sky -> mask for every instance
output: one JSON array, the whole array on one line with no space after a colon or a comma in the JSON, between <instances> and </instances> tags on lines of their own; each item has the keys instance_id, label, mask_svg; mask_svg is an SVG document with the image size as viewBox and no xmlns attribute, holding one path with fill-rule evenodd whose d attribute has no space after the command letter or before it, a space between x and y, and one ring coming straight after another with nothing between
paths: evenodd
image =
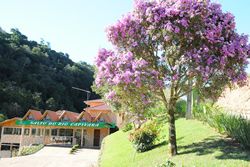
<instances>
[{"instance_id":1,"label":"sky","mask_svg":"<svg viewBox=\"0 0 250 167\"><path fill-rule=\"evenodd\" d=\"M124 14L132 10L133 4L133 0L22 0L0 0L0 27L6 31L9 32L11 28L17 28L31 40L34 40L38 42L42 39L50 43L52 49L69 54L71 59L76 62L84 61L90 64L94 64L94 58L97 53L99 48L113 48L106 38L105 29L106 27L115 23ZM235 16L237 30L239 33L250 34L250 22L249 20L250 12L249 8L250 4L250 0L213 0L220 3L221 3L223 10L234 14Z\"/></svg>"}]
</instances>

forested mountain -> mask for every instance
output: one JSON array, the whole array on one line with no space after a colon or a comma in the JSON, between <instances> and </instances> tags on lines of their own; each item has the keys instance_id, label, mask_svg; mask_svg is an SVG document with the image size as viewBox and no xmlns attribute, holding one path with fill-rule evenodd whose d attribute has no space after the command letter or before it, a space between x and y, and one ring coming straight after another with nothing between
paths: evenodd
<instances>
[{"instance_id":1,"label":"forested mountain","mask_svg":"<svg viewBox=\"0 0 250 167\"><path fill-rule=\"evenodd\" d=\"M38 43L34 41L30 41L26 36L16 29L12 29L11 33L7 33L0 28L0 114L3 114L10 118L17 116L23 116L29 108L44 110L47 109L53 110L62 109L79 112L84 108L83 100L86 100L86 93L72 89L72 87L78 87L83 89L90 90L92 85L94 72L93 67L84 62L76 63L69 59L69 55L51 49L48 43L42 42ZM92 93L91 98L93 99L98 97L97 95Z\"/></svg>"}]
</instances>

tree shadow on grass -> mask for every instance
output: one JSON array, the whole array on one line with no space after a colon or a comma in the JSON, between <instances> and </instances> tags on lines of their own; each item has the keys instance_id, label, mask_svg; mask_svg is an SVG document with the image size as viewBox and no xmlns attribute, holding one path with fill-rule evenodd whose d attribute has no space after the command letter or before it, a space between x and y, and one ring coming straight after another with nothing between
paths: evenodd
<instances>
[{"instance_id":1,"label":"tree shadow on grass","mask_svg":"<svg viewBox=\"0 0 250 167\"><path fill-rule=\"evenodd\" d=\"M164 142L161 142L157 144L152 146L151 149L151 150L156 148L161 147L168 144L168 142L166 141L162 141Z\"/></svg>"},{"instance_id":2,"label":"tree shadow on grass","mask_svg":"<svg viewBox=\"0 0 250 167\"><path fill-rule=\"evenodd\" d=\"M213 136L205 139L201 142L195 143L188 145L184 146L180 146L178 147L180 150L179 155L184 154L194 153L199 156L204 155L211 154L217 151L219 151L222 153L219 155L215 156L215 158L220 159L238 159L248 161L250 161L250 151L249 151L242 149L242 148L239 143L236 142L236 141L229 138L221 138L217 136Z\"/></svg>"},{"instance_id":3,"label":"tree shadow on grass","mask_svg":"<svg viewBox=\"0 0 250 167\"><path fill-rule=\"evenodd\" d=\"M157 144L156 144L153 146L152 146L150 150L160 147L167 145L169 143L165 140L161 142ZM177 141L181 140L185 137L179 137L181 138L177 138Z\"/></svg>"}]
</instances>

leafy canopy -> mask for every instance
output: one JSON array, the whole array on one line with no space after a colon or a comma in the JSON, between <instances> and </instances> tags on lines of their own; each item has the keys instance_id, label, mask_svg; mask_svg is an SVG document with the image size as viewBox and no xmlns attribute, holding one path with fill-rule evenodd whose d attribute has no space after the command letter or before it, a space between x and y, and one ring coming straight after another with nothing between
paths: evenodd
<instances>
[{"instance_id":1,"label":"leafy canopy","mask_svg":"<svg viewBox=\"0 0 250 167\"><path fill-rule=\"evenodd\" d=\"M190 91L187 87L187 81L192 79L193 85L201 94L216 98L226 86L236 83L243 84L247 76L245 70L247 66L250 47L247 42L248 40L246 35L239 35L236 31L234 17L231 13L224 13L219 4L210 2L209 0L200 1L196 0L170 0L166 1L162 0L155 1L143 0L136 0L133 11L127 14L115 24L108 27L107 32L108 39L114 46L115 50L100 49L96 59L97 73L95 84L100 88L105 86L106 98L127 107L133 111L138 111L139 108L144 108L153 104L155 97L162 97L164 87L171 87L173 91L170 97L177 99Z\"/></svg>"}]
</instances>

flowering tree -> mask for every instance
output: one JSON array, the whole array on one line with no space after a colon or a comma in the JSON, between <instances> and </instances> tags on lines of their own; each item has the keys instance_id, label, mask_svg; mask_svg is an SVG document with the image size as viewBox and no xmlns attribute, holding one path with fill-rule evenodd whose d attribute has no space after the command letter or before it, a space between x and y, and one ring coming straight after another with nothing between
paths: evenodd
<instances>
[{"instance_id":1,"label":"flowering tree","mask_svg":"<svg viewBox=\"0 0 250 167\"><path fill-rule=\"evenodd\" d=\"M230 13L223 13L219 4L212 3L208 0L162 0L154 1L136 0L133 11L127 14L114 25L110 26L107 31L109 41L114 45L114 51L110 51L105 49L100 49L96 61L97 69L96 84L98 88L105 87L108 92L106 98L123 106L127 106L129 111L137 111L151 106L156 98L160 98L164 103L167 109L169 125L169 135L170 151L171 155L177 154L175 122L174 114L176 101L181 97L191 91L194 87L202 94L208 97L216 98L226 86L231 86L235 83L239 84L243 84L247 76L245 70L248 63L247 58L250 52L250 47L247 42L247 36L236 34L234 16ZM164 90L167 86L170 90L170 94L168 96ZM188 80L192 80L191 87L186 84Z\"/></svg>"}]
</instances>

